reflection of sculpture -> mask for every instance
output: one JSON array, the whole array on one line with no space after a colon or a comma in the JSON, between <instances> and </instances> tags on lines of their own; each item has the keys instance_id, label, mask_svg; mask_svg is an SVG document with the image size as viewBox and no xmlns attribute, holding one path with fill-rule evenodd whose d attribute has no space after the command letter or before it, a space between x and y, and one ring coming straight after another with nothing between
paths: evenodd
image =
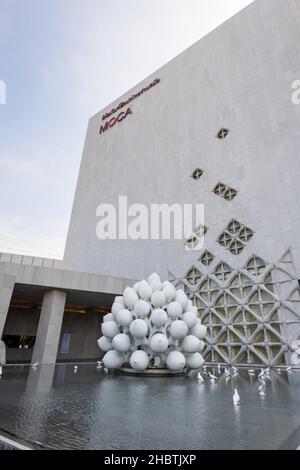
<instances>
[{"instance_id":1,"label":"reflection of sculpture","mask_svg":"<svg viewBox=\"0 0 300 470\"><path fill-rule=\"evenodd\" d=\"M294 341L291 347L294 352L293 351L292 358L292 364L295 365L300 365L300 340L296 340L298 341Z\"/></svg>"},{"instance_id":2,"label":"reflection of sculpture","mask_svg":"<svg viewBox=\"0 0 300 470\"><path fill-rule=\"evenodd\" d=\"M175 372L180 372L186 367L192 369L199 369L204 361L201 353L205 347L204 338L207 332L207 328L201 324L200 320L197 316L197 309L188 298L183 290L178 290L168 281L161 283L160 277L154 273L147 280L136 283L133 288L126 288L122 297L116 297L111 312L105 316L102 326L103 335L98 341L99 348L106 353L103 358L104 365L110 369L117 369L130 364L131 368L138 372L142 372L148 369L168 369Z\"/></svg>"}]
</instances>

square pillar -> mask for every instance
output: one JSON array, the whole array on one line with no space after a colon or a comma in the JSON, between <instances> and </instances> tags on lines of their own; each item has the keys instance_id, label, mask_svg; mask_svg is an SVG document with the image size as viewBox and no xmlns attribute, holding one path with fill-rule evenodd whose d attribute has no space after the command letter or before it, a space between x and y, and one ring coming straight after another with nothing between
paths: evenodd
<instances>
[{"instance_id":1,"label":"square pillar","mask_svg":"<svg viewBox=\"0 0 300 470\"><path fill-rule=\"evenodd\" d=\"M4 364L6 362L5 345L3 341L2 342L2 337L7 317L14 288L15 282L15 277L11 275L5 274L0 274L0 363Z\"/></svg>"},{"instance_id":2,"label":"square pillar","mask_svg":"<svg viewBox=\"0 0 300 470\"><path fill-rule=\"evenodd\" d=\"M33 354L32 359L32 364L38 362L41 364L52 364L56 362L57 354L64 311L67 293L59 290L52 290L45 293L43 301L41 313L38 328Z\"/></svg>"}]
</instances>

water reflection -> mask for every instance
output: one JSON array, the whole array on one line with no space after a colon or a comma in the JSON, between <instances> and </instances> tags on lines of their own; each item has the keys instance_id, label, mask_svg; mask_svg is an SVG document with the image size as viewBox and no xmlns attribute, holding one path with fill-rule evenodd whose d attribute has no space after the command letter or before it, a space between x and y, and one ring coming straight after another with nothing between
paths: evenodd
<instances>
[{"instance_id":1,"label":"water reflection","mask_svg":"<svg viewBox=\"0 0 300 470\"><path fill-rule=\"evenodd\" d=\"M107 375L95 365L80 365L75 375L73 365L43 366L36 369L26 368L26 375L23 368L12 367L4 371L0 386L0 418L2 427L31 442L41 442L47 448L82 449L229 449L278 448L300 424L300 373L291 374L271 372L271 380L265 380L265 398L258 395L258 372L253 376L242 370L236 376L226 377L223 370L220 376L214 370L217 380L212 384L208 374L203 374L204 383L197 382L197 377L148 378L119 375ZM240 405L234 407L232 398L235 387L241 398Z\"/></svg>"}]
</instances>

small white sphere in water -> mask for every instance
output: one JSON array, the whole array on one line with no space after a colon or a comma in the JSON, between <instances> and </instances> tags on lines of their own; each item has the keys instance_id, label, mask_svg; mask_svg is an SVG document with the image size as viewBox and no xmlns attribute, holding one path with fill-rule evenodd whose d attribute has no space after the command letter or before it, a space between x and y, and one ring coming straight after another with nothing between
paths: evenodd
<instances>
[{"instance_id":1,"label":"small white sphere in water","mask_svg":"<svg viewBox=\"0 0 300 470\"><path fill-rule=\"evenodd\" d=\"M182 306L179 302L175 301L168 304L167 308L167 312L169 316L173 319L182 317L183 310Z\"/></svg>"},{"instance_id":2,"label":"small white sphere in water","mask_svg":"<svg viewBox=\"0 0 300 470\"><path fill-rule=\"evenodd\" d=\"M199 369L204 363L205 362L203 357L202 356L199 352L196 352L196 353L189 355L186 356L186 364L189 368L194 369Z\"/></svg>"},{"instance_id":3,"label":"small white sphere in water","mask_svg":"<svg viewBox=\"0 0 300 470\"><path fill-rule=\"evenodd\" d=\"M130 326L130 332L135 338L142 339L146 336L148 331L148 327L147 323L143 320L141 319L137 319L132 322Z\"/></svg>"},{"instance_id":4,"label":"small white sphere in water","mask_svg":"<svg viewBox=\"0 0 300 470\"><path fill-rule=\"evenodd\" d=\"M103 322L112 321L116 320L115 319L114 315L111 313L106 314L103 318Z\"/></svg>"},{"instance_id":5,"label":"small white sphere in water","mask_svg":"<svg viewBox=\"0 0 300 470\"><path fill-rule=\"evenodd\" d=\"M185 323L186 323L189 328L193 328L197 323L197 317L195 313L191 311L189 311L183 314L183 319Z\"/></svg>"},{"instance_id":6,"label":"small white sphere in water","mask_svg":"<svg viewBox=\"0 0 300 470\"><path fill-rule=\"evenodd\" d=\"M149 303L143 300L138 300L136 304L135 303L134 311L136 315L142 318L146 317L149 314L151 307Z\"/></svg>"},{"instance_id":7,"label":"small white sphere in water","mask_svg":"<svg viewBox=\"0 0 300 470\"><path fill-rule=\"evenodd\" d=\"M108 321L104 323L102 323L101 327L102 333L103 335L109 338L112 338L120 332L119 328L116 322L114 321Z\"/></svg>"},{"instance_id":8,"label":"small white sphere in water","mask_svg":"<svg viewBox=\"0 0 300 470\"><path fill-rule=\"evenodd\" d=\"M121 367L124 361L124 355L119 352L115 350L110 350L104 355L103 360L104 366L110 369L115 369Z\"/></svg>"},{"instance_id":9,"label":"small white sphere in water","mask_svg":"<svg viewBox=\"0 0 300 470\"><path fill-rule=\"evenodd\" d=\"M98 345L100 349L104 352L106 352L112 349L112 343L111 339L108 338L104 336L103 336L97 340Z\"/></svg>"},{"instance_id":10,"label":"small white sphere in water","mask_svg":"<svg viewBox=\"0 0 300 470\"><path fill-rule=\"evenodd\" d=\"M140 283L138 292L141 299L146 300L150 300L153 292L151 287L147 281L144 280L140 282Z\"/></svg>"},{"instance_id":11,"label":"small white sphere in water","mask_svg":"<svg viewBox=\"0 0 300 470\"><path fill-rule=\"evenodd\" d=\"M118 323L122 326L128 327L131 323L133 321L133 317L130 311L126 309L122 309L124 310L119 311L116 318Z\"/></svg>"},{"instance_id":12,"label":"small white sphere in water","mask_svg":"<svg viewBox=\"0 0 300 470\"><path fill-rule=\"evenodd\" d=\"M186 323L184 321L180 320L176 320L171 324L170 331L171 336L176 339L183 339L188 333L188 327Z\"/></svg>"},{"instance_id":13,"label":"small white sphere in water","mask_svg":"<svg viewBox=\"0 0 300 470\"><path fill-rule=\"evenodd\" d=\"M160 328L164 326L168 320L168 316L166 312L162 309L154 309L150 317L150 319L154 325L155 327Z\"/></svg>"},{"instance_id":14,"label":"small white sphere in water","mask_svg":"<svg viewBox=\"0 0 300 470\"><path fill-rule=\"evenodd\" d=\"M145 370L148 366L149 362L149 358L146 352L141 350L136 350L138 351L133 352L130 358L130 364L132 368L136 370L141 371Z\"/></svg>"},{"instance_id":15,"label":"small white sphere in water","mask_svg":"<svg viewBox=\"0 0 300 470\"><path fill-rule=\"evenodd\" d=\"M169 343L168 344L168 339L166 335L159 333L155 334L154 334L150 340L150 347L153 352L158 353L162 353L167 351Z\"/></svg>"},{"instance_id":16,"label":"small white sphere in water","mask_svg":"<svg viewBox=\"0 0 300 470\"><path fill-rule=\"evenodd\" d=\"M130 338L127 334L119 334L115 336L112 341L112 345L114 349L120 352L127 352L129 351L131 347L131 343Z\"/></svg>"},{"instance_id":17,"label":"small white sphere in water","mask_svg":"<svg viewBox=\"0 0 300 470\"><path fill-rule=\"evenodd\" d=\"M155 308L159 308L163 306L166 302L166 299L162 291L157 291L153 293L151 297L151 303Z\"/></svg>"},{"instance_id":18,"label":"small white sphere in water","mask_svg":"<svg viewBox=\"0 0 300 470\"><path fill-rule=\"evenodd\" d=\"M199 352L200 346L200 341L197 337L192 335L188 335L188 336L184 338L182 345L182 349L187 353L192 354L198 352Z\"/></svg>"},{"instance_id":19,"label":"small white sphere in water","mask_svg":"<svg viewBox=\"0 0 300 470\"><path fill-rule=\"evenodd\" d=\"M167 356L166 360L166 364L169 369L173 371L180 371L185 367L186 361L184 356L181 352L177 351L171 351Z\"/></svg>"},{"instance_id":20,"label":"small white sphere in water","mask_svg":"<svg viewBox=\"0 0 300 470\"><path fill-rule=\"evenodd\" d=\"M207 327L203 325L199 322L192 328L190 333L200 339L204 339L207 333Z\"/></svg>"},{"instance_id":21,"label":"small white sphere in water","mask_svg":"<svg viewBox=\"0 0 300 470\"><path fill-rule=\"evenodd\" d=\"M123 296L125 303L126 306L130 308L133 308L137 302L138 300L138 296L134 289L129 287L127 287L124 291Z\"/></svg>"}]
</instances>

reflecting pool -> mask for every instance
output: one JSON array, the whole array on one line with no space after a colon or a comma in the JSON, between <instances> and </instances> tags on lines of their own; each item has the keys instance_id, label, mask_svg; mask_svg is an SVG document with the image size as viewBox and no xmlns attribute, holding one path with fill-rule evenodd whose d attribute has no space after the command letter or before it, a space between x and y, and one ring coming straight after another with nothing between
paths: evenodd
<instances>
[{"instance_id":1,"label":"reflecting pool","mask_svg":"<svg viewBox=\"0 0 300 470\"><path fill-rule=\"evenodd\" d=\"M5 431L34 446L52 449L94 449L117 450L144 449L148 450L239 449L261 449L296 448L300 443L300 372L291 373L272 371L270 375L271 380L266 380L265 397L258 394L258 370L255 376L249 375L248 370L240 370L238 375L227 377L223 370L219 376L217 370L207 369L218 377L214 383L207 374L203 373L204 383L198 382L197 378L175 377L139 377L116 374L107 374L95 364L79 364L75 374L73 364L61 364L54 366L40 366L35 369L28 366L4 366L0 386L0 433ZM236 387L241 399L240 405L234 406L232 398Z\"/></svg>"}]
</instances>

